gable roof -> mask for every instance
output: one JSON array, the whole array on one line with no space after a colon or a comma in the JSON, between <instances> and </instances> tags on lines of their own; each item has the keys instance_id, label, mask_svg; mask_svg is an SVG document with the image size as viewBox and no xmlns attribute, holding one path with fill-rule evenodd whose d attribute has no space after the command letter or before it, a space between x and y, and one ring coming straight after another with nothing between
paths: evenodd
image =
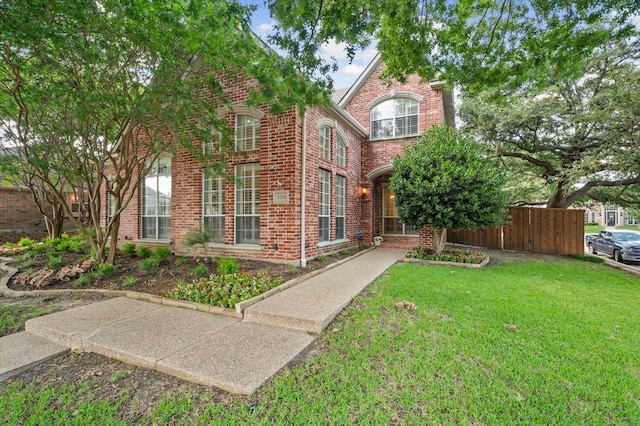
<instances>
[{"instance_id":1,"label":"gable roof","mask_svg":"<svg viewBox=\"0 0 640 426\"><path fill-rule=\"evenodd\" d=\"M354 83L347 91L337 103L341 108L345 108L348 103L359 90L363 84L367 81L373 72L375 70L382 60L379 53L373 58L373 59Z\"/></svg>"}]
</instances>

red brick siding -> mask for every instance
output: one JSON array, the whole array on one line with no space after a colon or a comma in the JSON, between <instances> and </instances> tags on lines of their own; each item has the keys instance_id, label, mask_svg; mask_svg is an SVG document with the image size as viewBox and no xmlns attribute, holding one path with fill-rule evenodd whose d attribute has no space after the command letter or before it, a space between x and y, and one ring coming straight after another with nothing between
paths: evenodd
<instances>
[{"instance_id":1,"label":"red brick siding","mask_svg":"<svg viewBox=\"0 0 640 426\"><path fill-rule=\"evenodd\" d=\"M25 189L21 192L17 188L11 187L0 187L0 229L4 230L33 229L41 229L46 230L43 217L34 201L31 197L31 192ZM39 220L40 224L36 226L35 222Z\"/></svg>"}]
</instances>

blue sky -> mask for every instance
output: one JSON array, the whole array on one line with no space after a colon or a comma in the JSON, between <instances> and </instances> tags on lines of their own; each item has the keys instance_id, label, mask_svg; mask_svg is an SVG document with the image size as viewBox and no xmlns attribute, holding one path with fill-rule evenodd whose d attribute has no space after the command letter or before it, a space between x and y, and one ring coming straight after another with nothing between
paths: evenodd
<instances>
[{"instance_id":1,"label":"blue sky","mask_svg":"<svg viewBox=\"0 0 640 426\"><path fill-rule=\"evenodd\" d=\"M327 59L331 57L336 58L339 68L337 72L332 75L335 89L350 87L371 61L375 57L376 53L375 46L371 46L366 50L358 52L351 64L347 61L345 50L345 45L339 45L335 43L330 43L322 47L320 54ZM255 4L258 8L252 18L252 30L266 42L266 38L273 30L274 21L270 18L268 10L263 4L262 0L240 0L246 4Z\"/></svg>"}]
</instances>

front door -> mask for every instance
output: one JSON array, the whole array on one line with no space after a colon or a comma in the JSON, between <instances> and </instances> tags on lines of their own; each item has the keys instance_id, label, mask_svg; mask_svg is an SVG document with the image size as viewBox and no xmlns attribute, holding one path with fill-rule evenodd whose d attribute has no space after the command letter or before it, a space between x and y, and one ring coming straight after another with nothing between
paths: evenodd
<instances>
[{"instance_id":1,"label":"front door","mask_svg":"<svg viewBox=\"0 0 640 426\"><path fill-rule=\"evenodd\" d=\"M616 212L608 212L607 217L607 226L615 226L616 224Z\"/></svg>"},{"instance_id":2,"label":"front door","mask_svg":"<svg viewBox=\"0 0 640 426\"><path fill-rule=\"evenodd\" d=\"M383 233L386 235L418 235L417 231L401 222L395 205L395 196L389 187L385 186L383 189Z\"/></svg>"}]
</instances>

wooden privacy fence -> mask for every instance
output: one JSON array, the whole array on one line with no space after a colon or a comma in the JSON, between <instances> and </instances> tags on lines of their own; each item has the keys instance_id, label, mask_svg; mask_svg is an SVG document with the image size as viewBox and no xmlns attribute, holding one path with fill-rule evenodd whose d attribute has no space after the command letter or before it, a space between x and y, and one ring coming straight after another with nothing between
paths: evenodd
<instances>
[{"instance_id":1,"label":"wooden privacy fence","mask_svg":"<svg viewBox=\"0 0 640 426\"><path fill-rule=\"evenodd\" d=\"M447 242L497 249L523 251L551 254L563 254L584 253L584 210L574 209L557 209L514 207L509 207L509 224L501 228L490 228L473 231L447 231Z\"/></svg>"}]
</instances>

